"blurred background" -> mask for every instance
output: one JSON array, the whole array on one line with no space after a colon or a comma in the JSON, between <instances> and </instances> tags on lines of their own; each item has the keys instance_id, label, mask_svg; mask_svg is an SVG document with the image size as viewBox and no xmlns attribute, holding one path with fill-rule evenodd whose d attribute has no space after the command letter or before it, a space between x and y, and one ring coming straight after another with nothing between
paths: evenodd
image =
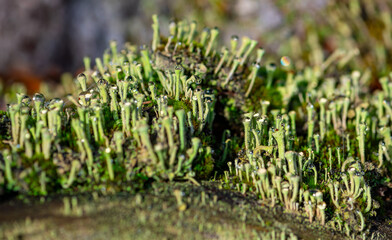
<instances>
[{"instance_id":1,"label":"blurred background","mask_svg":"<svg viewBox=\"0 0 392 240\"><path fill-rule=\"evenodd\" d=\"M30 94L40 91L43 82L55 83L59 82L63 73L68 72L74 76L83 66L82 60L85 55L94 58L102 55L110 40L116 40L121 44L128 41L138 45L150 43L152 35L151 24L151 14L159 14L163 34L167 33L167 24L172 20L196 20L200 31L204 26L220 28L222 41L227 42L234 33L240 37L245 35L258 40L261 47L265 48L269 56L277 59L285 54L290 57L296 69L301 71L306 66L317 66L337 49L343 49L348 54L359 53L349 67L371 72L374 80L390 71L392 47L392 20L391 15L392 1L388 0L181 0L56 0L0 0L0 74L1 82L0 93L15 83L22 83L17 86Z\"/></svg>"}]
</instances>

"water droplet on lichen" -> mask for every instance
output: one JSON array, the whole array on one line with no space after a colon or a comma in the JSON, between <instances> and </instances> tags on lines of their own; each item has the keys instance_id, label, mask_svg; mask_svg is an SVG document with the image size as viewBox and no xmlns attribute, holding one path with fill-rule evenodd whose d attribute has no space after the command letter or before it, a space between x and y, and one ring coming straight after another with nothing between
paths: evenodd
<instances>
[{"instance_id":1,"label":"water droplet on lichen","mask_svg":"<svg viewBox=\"0 0 392 240\"><path fill-rule=\"evenodd\" d=\"M35 93L33 97L33 101L37 102L41 102L41 103L45 101L45 98L43 94L39 93Z\"/></svg>"},{"instance_id":2,"label":"water droplet on lichen","mask_svg":"<svg viewBox=\"0 0 392 240\"><path fill-rule=\"evenodd\" d=\"M283 56L282 58L281 56L280 62L282 66L287 67L291 64L291 59L287 56Z\"/></svg>"},{"instance_id":3,"label":"water droplet on lichen","mask_svg":"<svg viewBox=\"0 0 392 240\"><path fill-rule=\"evenodd\" d=\"M77 77L78 81L86 81L87 79L86 75L84 73L80 73Z\"/></svg>"}]
</instances>

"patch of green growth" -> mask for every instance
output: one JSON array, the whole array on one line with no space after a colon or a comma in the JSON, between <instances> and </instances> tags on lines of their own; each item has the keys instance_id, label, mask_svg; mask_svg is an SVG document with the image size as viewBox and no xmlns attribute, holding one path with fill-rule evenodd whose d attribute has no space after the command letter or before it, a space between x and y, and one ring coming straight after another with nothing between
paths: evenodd
<instances>
[{"instance_id":1,"label":"patch of green growth","mask_svg":"<svg viewBox=\"0 0 392 240\"><path fill-rule=\"evenodd\" d=\"M372 196L371 186L377 186L383 175L390 177L387 168L390 163L390 123L389 106L390 94L387 86L373 97L366 86L368 81L356 70L350 75L344 75L320 84L322 73L317 69L309 69L303 73L297 73L291 81L279 91L291 94L285 96L288 108L272 108L270 102L261 100L258 105L251 106L256 111L245 113L243 117L244 135L244 145L240 155L232 162L228 163L228 170L222 180L223 187L258 196L264 202L273 206L280 204L290 211L303 212L308 216L310 222L317 220L322 224L344 232L349 236L365 235L369 228L365 220L374 216L379 205ZM295 94L299 95L299 104L290 104ZM293 87L298 90L292 92Z\"/></svg>"},{"instance_id":2,"label":"patch of green growth","mask_svg":"<svg viewBox=\"0 0 392 240\"><path fill-rule=\"evenodd\" d=\"M166 40L160 37L157 18L154 16L154 38L152 47L144 46L139 50L128 43L121 52L115 42L111 42L109 50L105 52L102 58L95 59L96 68L91 68L89 58L85 59L85 71L77 76L75 86L66 88L74 90L64 100L58 98L47 100L43 95L38 93L31 99L21 91L15 93L17 101L9 106L7 111L12 127L11 132L2 135L3 140L9 138L8 147L2 145L2 155L5 160L0 169L2 176L0 184L4 188L32 195L92 191L96 189L112 192L123 191L134 185L135 176L147 176L138 179L172 180L177 179L209 178L214 167L215 156L212 146L214 140L210 134L215 115L214 110L216 93L205 88L213 76L206 71L206 65L211 66L218 56L215 49L217 28L203 34L198 45L193 22L191 25L180 24L171 29L177 37ZM64 75L64 83L69 84L69 80ZM5 120L2 116L2 133ZM60 183L52 187L49 183ZM45 167L50 162L50 169Z\"/></svg>"},{"instance_id":3,"label":"patch of green growth","mask_svg":"<svg viewBox=\"0 0 392 240\"><path fill-rule=\"evenodd\" d=\"M174 110L175 111L181 109L182 109L187 112L191 111L191 107L186 103L182 101L179 101L173 100L172 99L168 101L168 105L171 106L173 106Z\"/></svg>"},{"instance_id":4,"label":"patch of green growth","mask_svg":"<svg viewBox=\"0 0 392 240\"><path fill-rule=\"evenodd\" d=\"M114 41L101 58L95 59L96 67L92 68L87 57L85 71L76 77L76 85L66 99L55 98L50 100L38 93L31 99L23 93L16 93L16 102L8 106L7 117L11 123L11 130L5 138L7 146L1 146L0 185L4 190L37 195L64 193L71 194L87 192L115 193L142 189L151 182L188 180L198 185L200 180L218 179L222 188L259 198L262 203L274 207L279 205L289 211L306 215L309 220L345 233L351 237L366 235L369 230L366 220L375 215L379 205L372 197L372 187L379 185L383 177L389 179L392 147L391 134L391 76L380 79L383 89L375 93L369 91L369 75L359 71L328 74L347 63L351 57L344 60L328 59L315 66L306 67L297 72L290 68L291 60L287 57L282 57L280 66L273 64L262 65L264 50L257 47L257 41L233 36L228 47L216 47L219 30L206 28L199 34L195 34L196 23L174 22L170 24L170 37L160 37L158 18L153 16L154 37L151 47L144 45L139 49L127 43L121 51ZM178 208L184 209L181 194L177 193Z\"/></svg>"}]
</instances>

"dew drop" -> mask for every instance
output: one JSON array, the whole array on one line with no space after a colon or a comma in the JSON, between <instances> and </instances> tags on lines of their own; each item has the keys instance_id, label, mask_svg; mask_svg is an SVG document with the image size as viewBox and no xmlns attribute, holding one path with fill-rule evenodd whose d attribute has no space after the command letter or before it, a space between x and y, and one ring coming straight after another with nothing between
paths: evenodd
<instances>
[{"instance_id":1,"label":"dew drop","mask_svg":"<svg viewBox=\"0 0 392 240\"><path fill-rule=\"evenodd\" d=\"M45 100L45 98L43 94L39 93L35 93L33 97L33 101L38 102L39 102L43 103Z\"/></svg>"},{"instance_id":2,"label":"dew drop","mask_svg":"<svg viewBox=\"0 0 392 240\"><path fill-rule=\"evenodd\" d=\"M104 74L105 77L111 77L110 73L107 71L105 71Z\"/></svg>"},{"instance_id":3,"label":"dew drop","mask_svg":"<svg viewBox=\"0 0 392 240\"><path fill-rule=\"evenodd\" d=\"M62 104L63 102L64 101L59 98L54 98L50 100L49 105L50 106L56 104Z\"/></svg>"},{"instance_id":4,"label":"dew drop","mask_svg":"<svg viewBox=\"0 0 392 240\"><path fill-rule=\"evenodd\" d=\"M240 38L236 35L233 35L231 38L231 40L238 41L239 39Z\"/></svg>"},{"instance_id":5,"label":"dew drop","mask_svg":"<svg viewBox=\"0 0 392 240\"><path fill-rule=\"evenodd\" d=\"M258 69L260 68L260 64L256 62L255 63L254 61L253 66Z\"/></svg>"},{"instance_id":6,"label":"dew drop","mask_svg":"<svg viewBox=\"0 0 392 240\"><path fill-rule=\"evenodd\" d=\"M282 58L281 56L280 62L282 66L287 67L291 64L291 59L287 56L283 56Z\"/></svg>"},{"instance_id":7,"label":"dew drop","mask_svg":"<svg viewBox=\"0 0 392 240\"><path fill-rule=\"evenodd\" d=\"M100 78L103 76L98 72L100 71L95 71L92 73L92 77L96 78Z\"/></svg>"},{"instance_id":8,"label":"dew drop","mask_svg":"<svg viewBox=\"0 0 392 240\"><path fill-rule=\"evenodd\" d=\"M116 91L118 89L117 85L113 84L111 84L111 88L110 86L111 90Z\"/></svg>"},{"instance_id":9,"label":"dew drop","mask_svg":"<svg viewBox=\"0 0 392 240\"><path fill-rule=\"evenodd\" d=\"M79 73L77 77L78 81L86 81L87 79L86 75L84 73L80 73L80 75Z\"/></svg>"},{"instance_id":10,"label":"dew drop","mask_svg":"<svg viewBox=\"0 0 392 240\"><path fill-rule=\"evenodd\" d=\"M105 86L109 83L104 79L102 78L98 81L98 85L101 86Z\"/></svg>"}]
</instances>

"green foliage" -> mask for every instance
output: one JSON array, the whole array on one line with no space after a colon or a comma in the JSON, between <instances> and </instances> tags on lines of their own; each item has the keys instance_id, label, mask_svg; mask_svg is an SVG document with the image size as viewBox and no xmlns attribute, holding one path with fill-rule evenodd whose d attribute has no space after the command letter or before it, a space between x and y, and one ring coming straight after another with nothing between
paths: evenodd
<instances>
[{"instance_id":1,"label":"green foliage","mask_svg":"<svg viewBox=\"0 0 392 240\"><path fill-rule=\"evenodd\" d=\"M382 90L374 93L369 90L369 76L361 71L329 73L343 66L342 60L331 61L324 59L317 65L312 65L300 71L292 70L287 56L280 65L262 64L263 48L256 49L257 42L246 37L231 39L230 48L217 46L218 29L205 29L199 34L195 34L195 23L178 22L170 25L171 37L160 37L158 18L154 15L154 34L152 47L143 46L139 49L127 43L120 52L115 42L111 42L110 46L101 59L97 57L95 69L87 65L85 71L77 76L77 83L66 100L58 99L46 100L42 94L35 94L32 100L23 93L15 93L16 101L8 107L7 113L0 113L0 130L7 145L0 145L2 160L0 164L0 185L6 192L13 191L35 195L44 195L54 193L75 193L97 191L112 193L142 189L152 181L196 180L208 180L218 175L222 187L245 194L252 194L271 206L280 205L289 210L306 214L311 222L315 220L352 236L367 231L366 219L375 214L378 205L372 196L372 188L389 181L392 145L390 133L392 112L391 107L392 94L390 77L381 79Z\"/></svg>"}]
</instances>

